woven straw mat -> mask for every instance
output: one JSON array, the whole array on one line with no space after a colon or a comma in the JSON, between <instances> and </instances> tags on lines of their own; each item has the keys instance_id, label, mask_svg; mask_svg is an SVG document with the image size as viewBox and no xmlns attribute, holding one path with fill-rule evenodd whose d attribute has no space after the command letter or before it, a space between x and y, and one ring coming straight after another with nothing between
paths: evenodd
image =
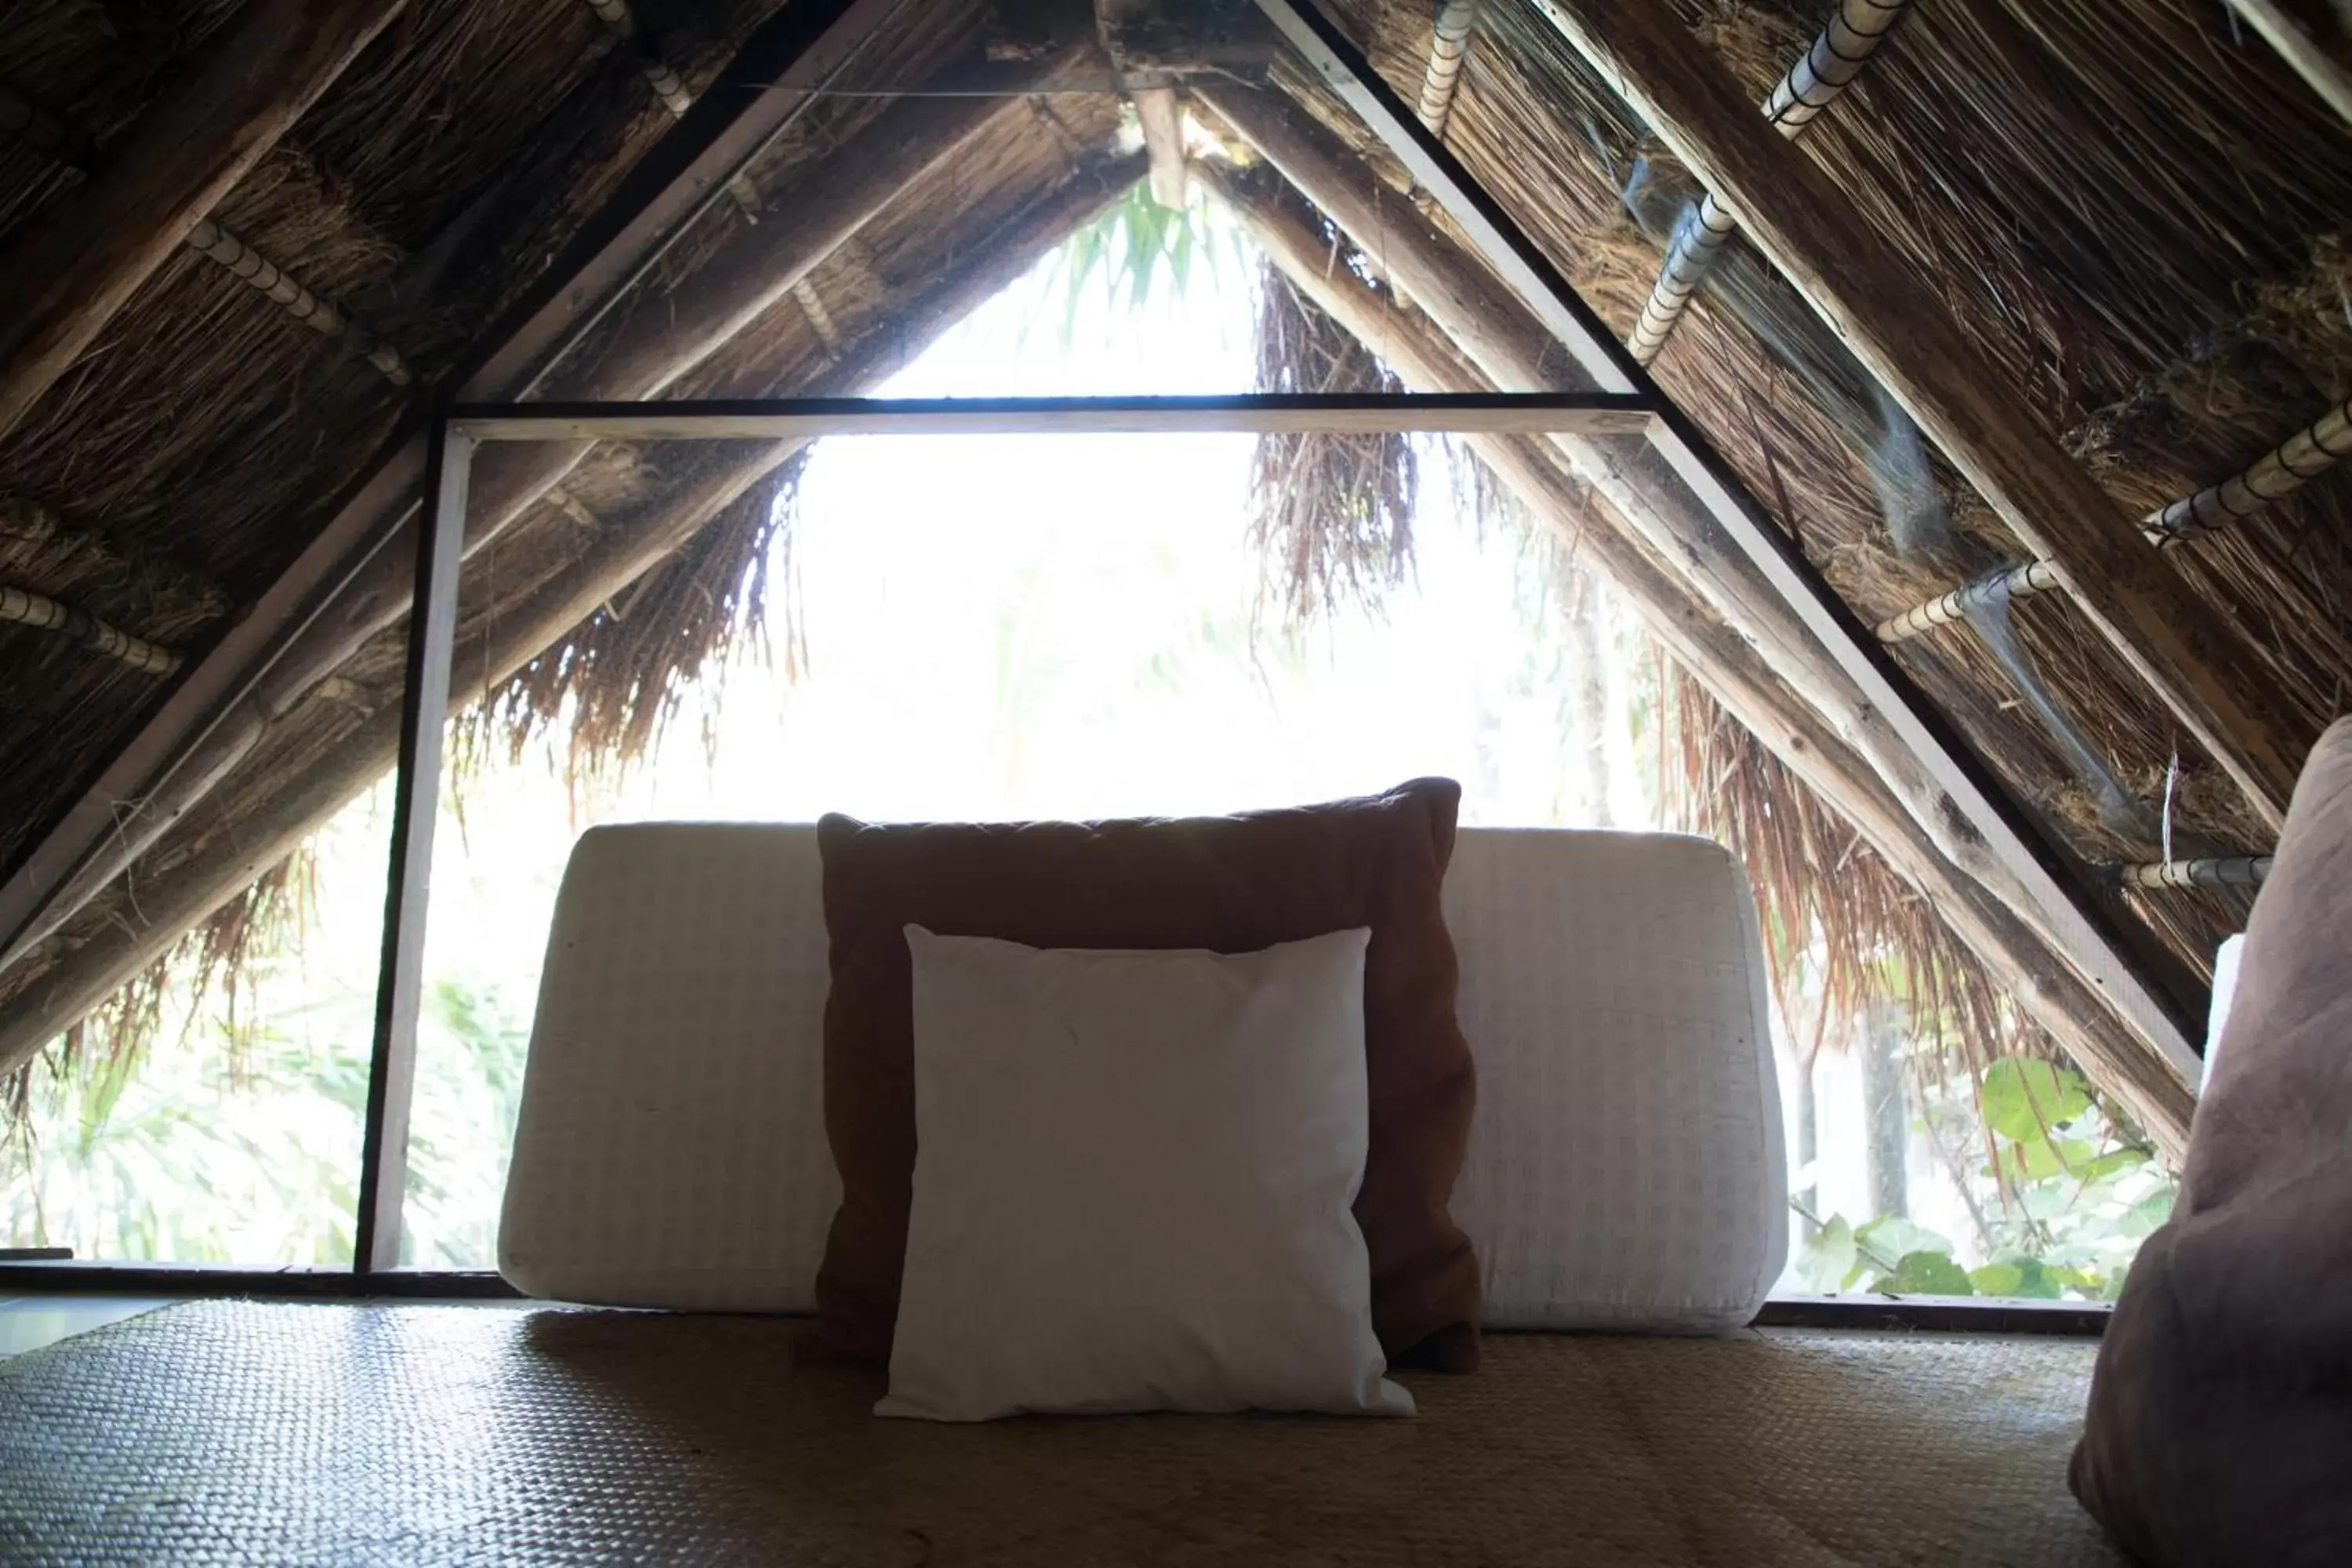
<instances>
[{"instance_id":1,"label":"woven straw mat","mask_svg":"<svg viewBox=\"0 0 2352 1568\"><path fill-rule=\"evenodd\" d=\"M1476 1375L1409 1377L1423 1413L1413 1421L1174 1416L1017 1420L962 1428L872 1418L877 1377L793 1366L789 1321L477 1306L295 1305L217 1301L178 1305L0 1364L0 1561L32 1563L1051 1563L2116 1564L2063 1481L2095 1346L2085 1341L1877 1334L1780 1334L1709 1341L1497 1334Z\"/></svg>"}]
</instances>

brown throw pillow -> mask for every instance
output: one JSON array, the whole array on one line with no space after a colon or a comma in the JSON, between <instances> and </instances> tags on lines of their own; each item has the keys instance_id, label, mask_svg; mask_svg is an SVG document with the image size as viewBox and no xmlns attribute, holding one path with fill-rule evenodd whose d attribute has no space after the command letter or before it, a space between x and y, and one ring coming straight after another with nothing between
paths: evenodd
<instances>
[{"instance_id":1,"label":"brown throw pillow","mask_svg":"<svg viewBox=\"0 0 2352 1568\"><path fill-rule=\"evenodd\" d=\"M2130 1552L2158 1568L2352 1563L2352 720L2339 720L2317 745L2297 785L2271 876L2253 906L2236 991L2209 1086L2195 1114L2180 1195L2172 1220L2150 1237L2134 1264L2101 1345L2071 1479L2075 1494Z\"/></svg>"},{"instance_id":2,"label":"brown throw pillow","mask_svg":"<svg viewBox=\"0 0 2352 1568\"><path fill-rule=\"evenodd\" d=\"M904 927L1053 948L1202 949L1234 954L1357 927L1370 927L1365 1002L1370 1146L1355 1212L1370 1254L1374 1328L1387 1354L1459 1371L1475 1364L1479 1276L1468 1240L1451 1222L1446 1205L1470 1136L1475 1089L1471 1054L1454 1016L1457 963L1439 900L1453 847L1460 789L1452 780L1425 779L1375 797L1219 818L1000 825L869 825L831 815L818 824L832 969L824 1030L825 1118L844 1191L817 1281L817 1353L873 1362L888 1358L907 1243L914 1155L911 964Z\"/></svg>"}]
</instances>

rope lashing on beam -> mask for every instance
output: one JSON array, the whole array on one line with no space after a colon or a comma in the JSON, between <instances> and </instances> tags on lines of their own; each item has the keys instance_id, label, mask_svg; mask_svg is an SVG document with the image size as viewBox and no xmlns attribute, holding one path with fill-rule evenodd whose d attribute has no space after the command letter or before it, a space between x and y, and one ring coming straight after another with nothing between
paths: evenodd
<instances>
[{"instance_id":1,"label":"rope lashing on beam","mask_svg":"<svg viewBox=\"0 0 2352 1568\"><path fill-rule=\"evenodd\" d=\"M1875 635L1884 642L1900 641L1968 617L1972 608L2004 597L2012 601L2061 585L2058 574L2050 563L2039 561L2005 567L1914 607L1875 626Z\"/></svg>"},{"instance_id":2,"label":"rope lashing on beam","mask_svg":"<svg viewBox=\"0 0 2352 1568\"><path fill-rule=\"evenodd\" d=\"M2149 513L2141 522L2142 532L2158 548L2174 548L2249 517L2324 474L2352 452L2352 400L2347 400L2225 480ZM1881 641L1898 642L1965 617L1971 605L2005 588L2011 600L2059 587L2059 575L2046 561L2002 568L1976 582L1927 601L1882 623L1874 629Z\"/></svg>"},{"instance_id":3,"label":"rope lashing on beam","mask_svg":"<svg viewBox=\"0 0 2352 1568\"><path fill-rule=\"evenodd\" d=\"M359 327L348 316L211 219L199 220L185 237L189 247L211 259L285 310L294 319L327 338L341 338L395 385L407 385L412 374L396 349Z\"/></svg>"},{"instance_id":4,"label":"rope lashing on beam","mask_svg":"<svg viewBox=\"0 0 2352 1568\"><path fill-rule=\"evenodd\" d=\"M1794 137L1835 100L1860 74L1864 64L1906 12L1908 0L1843 0L1839 9L1802 58L1784 76L1764 105L1764 113L1785 136Z\"/></svg>"},{"instance_id":5,"label":"rope lashing on beam","mask_svg":"<svg viewBox=\"0 0 2352 1568\"><path fill-rule=\"evenodd\" d=\"M183 661L179 652L127 634L91 615L27 589L0 584L0 623L19 625L58 634L79 645L146 673L165 677L176 671Z\"/></svg>"},{"instance_id":6,"label":"rope lashing on beam","mask_svg":"<svg viewBox=\"0 0 2352 1568\"><path fill-rule=\"evenodd\" d=\"M70 168L87 169L92 155L90 138L47 110L20 94L5 83L0 83L0 132L36 151L56 163Z\"/></svg>"},{"instance_id":7,"label":"rope lashing on beam","mask_svg":"<svg viewBox=\"0 0 2352 1568\"><path fill-rule=\"evenodd\" d=\"M2160 548L2169 548L2253 514L2325 473L2352 452L2352 400L2348 400L2270 451L2241 473L2150 514L2142 523L2143 531Z\"/></svg>"},{"instance_id":8,"label":"rope lashing on beam","mask_svg":"<svg viewBox=\"0 0 2352 1568\"><path fill-rule=\"evenodd\" d=\"M1418 117L1432 135L1443 140L1454 94L1477 19L1478 0L1444 0L1436 16L1432 50L1418 105Z\"/></svg>"},{"instance_id":9,"label":"rope lashing on beam","mask_svg":"<svg viewBox=\"0 0 2352 1568\"><path fill-rule=\"evenodd\" d=\"M1654 362L1738 226L1738 218L1710 193L1683 218L1676 230L1663 269L1626 343L1635 361L1646 365Z\"/></svg>"},{"instance_id":10,"label":"rope lashing on beam","mask_svg":"<svg viewBox=\"0 0 2352 1568\"><path fill-rule=\"evenodd\" d=\"M2273 856L2191 858L2110 868L2118 884L2127 889L2143 889L2200 888L2242 888L2260 886L2267 878L2273 866Z\"/></svg>"},{"instance_id":11,"label":"rope lashing on beam","mask_svg":"<svg viewBox=\"0 0 2352 1568\"><path fill-rule=\"evenodd\" d=\"M590 9L623 46L634 52L646 82L660 103L676 119L683 119L693 106L693 96L674 69L642 38L636 20L626 0L586 0ZM726 190L751 222L758 222L761 198L747 176L739 174L728 183Z\"/></svg>"},{"instance_id":12,"label":"rope lashing on beam","mask_svg":"<svg viewBox=\"0 0 2352 1568\"><path fill-rule=\"evenodd\" d=\"M1858 77L1864 66L1908 10L1910 0L1841 0L1838 9L1814 43L1776 86L1764 105L1764 114L1783 136L1794 139ZM1637 363L1651 364L1682 318L1691 300L1740 220L1732 209L1709 194L1694 216L1680 226L1658 279L1626 344Z\"/></svg>"}]
</instances>

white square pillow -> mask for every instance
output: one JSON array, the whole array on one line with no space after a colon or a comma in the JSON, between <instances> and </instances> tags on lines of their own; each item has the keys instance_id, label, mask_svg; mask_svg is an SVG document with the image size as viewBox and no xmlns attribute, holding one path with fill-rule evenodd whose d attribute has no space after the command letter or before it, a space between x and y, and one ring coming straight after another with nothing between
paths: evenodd
<instances>
[{"instance_id":1,"label":"white square pillow","mask_svg":"<svg viewBox=\"0 0 2352 1568\"><path fill-rule=\"evenodd\" d=\"M1364 930L1348 931L1246 954L1037 949L990 939L938 936L911 925L917 1134L909 1237L887 1395L876 1414L971 1422L1023 1412L1282 1410L1411 1415L1412 1396L1389 1380L1370 1321L1368 1253L1352 1213L1368 1143L1363 1020Z\"/></svg>"}]
</instances>

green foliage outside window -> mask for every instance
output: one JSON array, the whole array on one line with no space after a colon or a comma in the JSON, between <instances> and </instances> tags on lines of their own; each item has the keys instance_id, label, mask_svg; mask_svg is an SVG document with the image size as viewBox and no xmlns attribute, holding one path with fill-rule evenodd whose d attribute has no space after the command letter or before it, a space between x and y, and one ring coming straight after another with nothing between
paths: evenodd
<instances>
[{"instance_id":1,"label":"green foliage outside window","mask_svg":"<svg viewBox=\"0 0 2352 1568\"><path fill-rule=\"evenodd\" d=\"M1973 1142L1973 1160L1954 1162L1974 1235L1957 1241L1898 1215L1881 1215L1856 1226L1841 1214L1813 1215L1797 1263L1798 1277L1809 1291L2112 1300L2120 1292L2130 1259L2143 1239L2170 1215L2176 1185L2145 1145L2131 1140L2105 1115L2079 1072L2042 1060L2005 1056L1991 1062L1975 1084L1955 1083L1925 1090L1915 1130L1945 1150Z\"/></svg>"}]
</instances>

